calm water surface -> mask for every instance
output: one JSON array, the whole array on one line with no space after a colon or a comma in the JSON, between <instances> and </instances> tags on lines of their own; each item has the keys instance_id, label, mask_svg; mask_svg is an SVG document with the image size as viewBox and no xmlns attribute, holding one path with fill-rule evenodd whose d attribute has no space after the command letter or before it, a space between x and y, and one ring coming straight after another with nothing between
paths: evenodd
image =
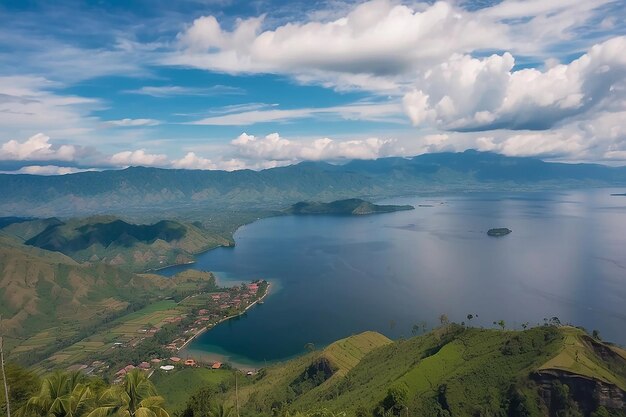
<instances>
[{"instance_id":1,"label":"calm water surface","mask_svg":"<svg viewBox=\"0 0 626 417\"><path fill-rule=\"evenodd\" d=\"M544 318L558 316L561 321L599 330L605 339L626 345L626 197L611 197L609 193L622 191L603 189L550 193L474 194L436 197L394 199L389 202L415 205L417 210L361 217L335 216L289 216L265 219L241 228L235 235L237 247L216 249L199 256L197 264L172 267L161 272L167 276L188 268L217 271L222 284L265 277L272 282L272 291L265 304L254 307L243 317L226 322L196 339L189 350L236 363L253 366L298 355L310 341L318 347L360 331L375 330L392 337L410 336L413 324L424 321L433 327L442 312L458 323L469 313L479 316L471 324L491 326L493 321L504 320L511 329L527 322L542 323ZM491 227L509 227L514 233L502 238L490 238L485 233ZM421 203L433 207L417 207Z\"/></svg>"}]
</instances>

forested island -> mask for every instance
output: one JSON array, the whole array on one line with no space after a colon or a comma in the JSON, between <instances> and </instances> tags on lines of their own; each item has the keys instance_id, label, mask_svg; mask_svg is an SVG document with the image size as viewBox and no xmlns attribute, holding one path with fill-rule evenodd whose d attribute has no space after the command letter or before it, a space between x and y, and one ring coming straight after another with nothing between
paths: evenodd
<instances>
[{"instance_id":1,"label":"forested island","mask_svg":"<svg viewBox=\"0 0 626 417\"><path fill-rule=\"evenodd\" d=\"M363 215L385 213L408 210L412 210L415 208L410 205L379 205L360 199L355 198L351 199L338 200L329 203L315 202L300 202L293 205L284 212L297 215L322 214L353 215Z\"/></svg>"},{"instance_id":2,"label":"forested island","mask_svg":"<svg viewBox=\"0 0 626 417\"><path fill-rule=\"evenodd\" d=\"M502 237L507 235L511 233L513 231L507 228L493 228L488 230L487 235L493 237Z\"/></svg>"}]
</instances>

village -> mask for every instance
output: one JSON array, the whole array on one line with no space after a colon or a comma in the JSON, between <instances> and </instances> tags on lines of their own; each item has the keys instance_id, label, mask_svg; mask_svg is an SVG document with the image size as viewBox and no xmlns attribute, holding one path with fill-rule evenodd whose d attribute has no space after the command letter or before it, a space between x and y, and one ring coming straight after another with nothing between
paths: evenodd
<instances>
[{"instance_id":1,"label":"village","mask_svg":"<svg viewBox=\"0 0 626 417\"><path fill-rule=\"evenodd\" d=\"M135 325L134 333L130 334L124 329L115 329L110 333L118 335L105 348L90 356L91 361L72 364L67 370L79 370L89 375L99 375L105 377L115 383L121 382L125 375L133 369L139 369L151 375L156 371L167 373L182 368L202 367L217 370L230 365L219 362L206 362L190 356L185 349L194 338L222 322L238 316L257 303L262 304L264 297L269 293L269 283L263 279L227 288L219 288L215 291L193 294L176 303L167 300L162 303L164 310L159 310L160 305L154 306L153 311L148 310L134 320L119 327ZM139 322L144 322L142 326L135 326Z\"/></svg>"}]
</instances>

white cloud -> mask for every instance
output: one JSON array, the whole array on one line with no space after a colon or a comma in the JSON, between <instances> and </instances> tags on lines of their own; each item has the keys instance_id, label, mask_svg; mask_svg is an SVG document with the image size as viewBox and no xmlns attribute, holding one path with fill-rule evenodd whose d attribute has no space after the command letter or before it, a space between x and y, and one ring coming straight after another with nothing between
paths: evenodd
<instances>
[{"instance_id":1,"label":"white cloud","mask_svg":"<svg viewBox=\"0 0 626 417\"><path fill-rule=\"evenodd\" d=\"M145 149L140 149L133 151L122 151L111 156L109 162L114 165L119 166L165 166L168 162L167 156L163 154L155 154L147 153Z\"/></svg>"},{"instance_id":2,"label":"white cloud","mask_svg":"<svg viewBox=\"0 0 626 417\"><path fill-rule=\"evenodd\" d=\"M72 95L60 95L51 91L59 85L44 78L31 76L0 76L0 124L4 136L29 136L38 131L44 131L54 137L61 136L66 137L83 135L91 131L95 124L95 119L89 116L90 112L100 107L100 100Z\"/></svg>"},{"instance_id":3,"label":"white cloud","mask_svg":"<svg viewBox=\"0 0 626 417\"><path fill-rule=\"evenodd\" d=\"M136 127L155 126L160 124L161 122L157 120L153 119L143 118L136 119L124 118L125 119L113 120L103 122L104 125L114 127Z\"/></svg>"},{"instance_id":4,"label":"white cloud","mask_svg":"<svg viewBox=\"0 0 626 417\"><path fill-rule=\"evenodd\" d=\"M245 94L245 90L238 87L223 85L216 85L207 88L197 87L187 87L171 85L166 86L145 86L135 90L126 90L124 93L145 95L162 98L163 97L186 96L209 96L232 95L238 95Z\"/></svg>"},{"instance_id":5,"label":"white cloud","mask_svg":"<svg viewBox=\"0 0 626 417\"><path fill-rule=\"evenodd\" d=\"M260 138L244 133L230 143L236 148L236 153L239 157L255 161L259 160L270 161L295 162L305 160L367 159L373 159L392 154L398 149L394 148L395 141L390 139L386 140L375 138L370 138L359 140L338 141L328 138L322 138L309 141L293 141L283 138L276 132Z\"/></svg>"},{"instance_id":6,"label":"white cloud","mask_svg":"<svg viewBox=\"0 0 626 417\"><path fill-rule=\"evenodd\" d=\"M202 157L197 156L194 152L188 152L183 158L176 160L172 161L172 167L179 169L216 169L216 165L210 160Z\"/></svg>"},{"instance_id":7,"label":"white cloud","mask_svg":"<svg viewBox=\"0 0 626 417\"><path fill-rule=\"evenodd\" d=\"M22 142L15 140L10 140L4 143L0 147L0 160L49 160L72 161L75 159L77 152L77 147L70 145L53 146L49 137L41 133L39 133Z\"/></svg>"},{"instance_id":8,"label":"white cloud","mask_svg":"<svg viewBox=\"0 0 626 417\"><path fill-rule=\"evenodd\" d=\"M235 73L258 72L295 74L303 80L325 78L326 83L342 87L356 86L366 88L366 83L384 76L408 73L427 62L436 63L455 52L469 52L477 49L505 47L507 38L506 27L440 1L420 11L388 0L375 0L358 5L345 16L330 22L311 21L303 23L288 23L273 30L261 31L263 17L239 20L232 31L224 30L214 16L207 16L196 19L179 37L180 51L169 56L164 63ZM382 88L390 88L389 82L384 82ZM380 88L381 81L371 83Z\"/></svg>"},{"instance_id":9,"label":"white cloud","mask_svg":"<svg viewBox=\"0 0 626 417\"><path fill-rule=\"evenodd\" d=\"M415 125L430 123L447 130L485 130L499 128L544 130L567 118L593 110L624 108L626 84L626 37L617 37L593 47L587 53L570 63L555 65L544 71L536 69L524 69L513 72L514 60L512 54L494 55L481 59L463 55L454 55L447 61L435 67L416 82L416 88L404 97L405 110Z\"/></svg>"},{"instance_id":10,"label":"white cloud","mask_svg":"<svg viewBox=\"0 0 626 417\"><path fill-rule=\"evenodd\" d=\"M587 24L611 0L556 0L548 2L540 0L520 1L510 0L476 11L468 11L449 2L401 4L392 0L372 0L354 6L343 15L330 21L319 18L325 13L310 16L308 21L286 23L273 29L263 30L265 16L239 20L231 30L225 29L213 15L200 17L178 35L179 51L169 54L164 60L165 64L186 66L230 73L271 73L288 74L303 82L313 82L340 89L356 88L372 91L398 91L417 74L448 59L453 54L470 54L487 50L505 50L526 55L544 55L553 45L579 38L577 30Z\"/></svg>"},{"instance_id":11,"label":"white cloud","mask_svg":"<svg viewBox=\"0 0 626 417\"><path fill-rule=\"evenodd\" d=\"M37 165L23 167L16 171L5 172L3 173L18 174L43 175L62 175L71 174L90 171L95 171L95 169L83 169L72 167L66 167L50 165L41 166Z\"/></svg>"},{"instance_id":12,"label":"white cloud","mask_svg":"<svg viewBox=\"0 0 626 417\"><path fill-rule=\"evenodd\" d=\"M403 118L398 117L402 114L402 108L399 103L389 102L387 103L357 103L346 105L321 108L275 109L259 109L240 111L217 116L213 116L192 122L189 124L200 125L241 126L269 122L283 122L295 119L314 118L331 118L347 120L362 120L392 122L404 122Z\"/></svg>"}]
</instances>

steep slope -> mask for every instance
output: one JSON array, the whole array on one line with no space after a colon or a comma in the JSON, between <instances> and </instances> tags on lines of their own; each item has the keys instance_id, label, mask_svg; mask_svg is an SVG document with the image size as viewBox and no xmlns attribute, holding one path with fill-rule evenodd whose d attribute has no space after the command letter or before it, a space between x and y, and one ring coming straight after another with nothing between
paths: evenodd
<instances>
[{"instance_id":1,"label":"steep slope","mask_svg":"<svg viewBox=\"0 0 626 417\"><path fill-rule=\"evenodd\" d=\"M278 407L291 401L296 401L300 403L315 402L313 398L318 391L327 389L343 379L347 373L357 365L367 354L392 342L384 336L374 332L366 332L337 341L320 352L314 352L262 371L259 380L252 385L243 388L239 394L245 405L245 409L254 412L262 412Z\"/></svg>"},{"instance_id":2,"label":"steep slope","mask_svg":"<svg viewBox=\"0 0 626 417\"><path fill-rule=\"evenodd\" d=\"M184 283L152 275L138 275L107 265L80 265L63 254L21 245L10 238L0 235L0 312L3 316L3 324L6 335L7 349L14 360L29 363L48 352L52 352L76 339L92 333L95 327L114 318L142 307L150 301L175 294L177 285L184 284L202 287L203 283L195 277L181 278Z\"/></svg>"},{"instance_id":3,"label":"steep slope","mask_svg":"<svg viewBox=\"0 0 626 417\"><path fill-rule=\"evenodd\" d=\"M277 412L323 410L345 412L349 415L490 416L590 415L602 406L617 416L626 416L626 392L623 385L626 377L626 360L610 346L592 339L580 330L572 328L540 327L521 332L477 329L451 325L422 336L390 343L379 343L340 373L340 367L328 356L328 350L346 352L341 343L332 345L326 350L271 367L248 387L244 388L242 416L269 415ZM562 359L563 352L571 352L573 343L578 354L571 362Z\"/></svg>"},{"instance_id":4,"label":"steep slope","mask_svg":"<svg viewBox=\"0 0 626 417\"><path fill-rule=\"evenodd\" d=\"M141 225L132 224L110 216L100 216L83 219L75 219L64 222L57 219L34 220L11 225L5 228L3 232L24 240L27 245L34 246L50 251L60 252L80 262L104 263L135 271L141 271L173 264L193 261L192 255L222 245L232 245L229 240L192 224L169 221L161 221L155 224Z\"/></svg>"},{"instance_id":5,"label":"steep slope","mask_svg":"<svg viewBox=\"0 0 626 417\"><path fill-rule=\"evenodd\" d=\"M245 207L279 209L298 201L310 200L327 201L354 197L367 198L411 194L415 192L529 188L557 188L580 186L626 185L626 168L587 164L567 164L546 162L533 158L508 157L491 153L467 151L462 153L427 154L411 158L385 158L376 160L354 161L341 166L318 162L310 162L259 171L243 170L231 172L219 171L173 170L135 167L117 171L89 172L60 176L0 175L0 211L9 216L66 216L102 213L125 214L175 208L179 211L210 207L223 209Z\"/></svg>"}]
</instances>

